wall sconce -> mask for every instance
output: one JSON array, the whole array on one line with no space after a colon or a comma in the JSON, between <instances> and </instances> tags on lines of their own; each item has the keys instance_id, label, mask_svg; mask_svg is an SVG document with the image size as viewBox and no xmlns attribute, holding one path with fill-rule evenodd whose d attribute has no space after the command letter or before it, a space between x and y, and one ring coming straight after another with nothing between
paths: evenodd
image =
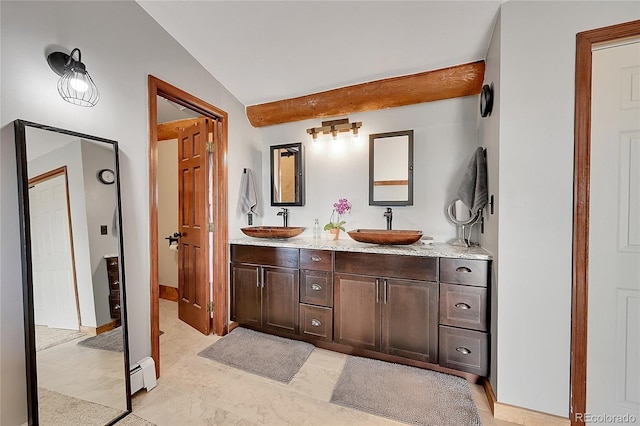
<instances>
[{"instance_id":1,"label":"wall sconce","mask_svg":"<svg viewBox=\"0 0 640 426\"><path fill-rule=\"evenodd\" d=\"M358 129L362 126L362 122L349 123L349 119L337 119L339 120L323 121L321 127L310 128L305 131L312 136L312 141L317 142L319 134L331 134L334 141L337 140L339 132L347 132L352 131L354 140L358 138Z\"/></svg>"},{"instance_id":2,"label":"wall sconce","mask_svg":"<svg viewBox=\"0 0 640 426\"><path fill-rule=\"evenodd\" d=\"M75 47L69 55L62 52L54 52L48 55L47 60L52 70L60 76L57 86L60 96L66 101L75 105L90 107L95 106L99 100L100 96L99 91L86 69L85 65L81 61L81 53L79 49ZM78 58L76 61L73 57L76 52Z\"/></svg>"}]
</instances>

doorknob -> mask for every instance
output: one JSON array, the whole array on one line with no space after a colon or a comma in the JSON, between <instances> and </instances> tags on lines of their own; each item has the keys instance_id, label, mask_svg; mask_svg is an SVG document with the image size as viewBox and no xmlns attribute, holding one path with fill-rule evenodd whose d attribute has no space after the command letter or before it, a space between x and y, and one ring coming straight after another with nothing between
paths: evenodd
<instances>
[{"instance_id":1,"label":"doorknob","mask_svg":"<svg viewBox=\"0 0 640 426\"><path fill-rule=\"evenodd\" d=\"M169 245L171 245L178 242L180 237L182 237L182 233L178 232L174 232L173 236L164 237L169 241Z\"/></svg>"}]
</instances>

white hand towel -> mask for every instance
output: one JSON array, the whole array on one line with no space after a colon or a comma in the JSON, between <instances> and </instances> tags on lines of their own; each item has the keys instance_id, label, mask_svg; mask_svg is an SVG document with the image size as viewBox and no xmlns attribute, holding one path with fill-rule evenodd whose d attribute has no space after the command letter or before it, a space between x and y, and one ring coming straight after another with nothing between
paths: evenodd
<instances>
[{"instance_id":1,"label":"white hand towel","mask_svg":"<svg viewBox=\"0 0 640 426\"><path fill-rule=\"evenodd\" d=\"M257 207L257 198L254 181L251 169L245 168L242 175L237 209L238 214L241 215L252 213L257 215L256 209Z\"/></svg>"}]
</instances>

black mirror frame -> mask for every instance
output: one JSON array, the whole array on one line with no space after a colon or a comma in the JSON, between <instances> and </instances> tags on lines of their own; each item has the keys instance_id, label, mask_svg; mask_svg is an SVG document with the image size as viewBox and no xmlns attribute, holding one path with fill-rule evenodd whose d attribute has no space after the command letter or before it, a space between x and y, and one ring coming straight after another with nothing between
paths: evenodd
<instances>
[{"instance_id":1,"label":"black mirror frame","mask_svg":"<svg viewBox=\"0 0 640 426\"><path fill-rule=\"evenodd\" d=\"M413 177L414 141L414 130L404 130L406 131L401 131L373 134L369 134L369 205L386 206L409 206L413 205L413 189L414 181ZM389 137L396 137L399 136L408 136L408 157L407 161L408 175L408 195L406 201L394 201L374 200L374 141L377 139Z\"/></svg>"},{"instance_id":2,"label":"black mirror frame","mask_svg":"<svg viewBox=\"0 0 640 426\"><path fill-rule=\"evenodd\" d=\"M278 207L291 206L304 206L305 204L304 152L304 148L301 142L293 143L270 146L270 205ZM274 151L284 148L298 148L299 154L296 159L295 164L295 178L296 201L292 202L279 202L275 201L274 166Z\"/></svg>"},{"instance_id":3,"label":"black mirror frame","mask_svg":"<svg viewBox=\"0 0 640 426\"><path fill-rule=\"evenodd\" d=\"M113 145L115 160L115 174L116 206L118 213L117 221L118 229L122 230L118 142L112 140L18 119L14 123L14 131L16 154L18 194L22 267L23 299L23 311L25 342L25 355L28 413L28 425L39 425L35 328L32 260L30 222L29 192L26 145L26 127L31 127ZM129 353L128 346L128 327L126 317L126 294L125 287L123 234L119 231L119 265L121 297L121 318L123 334L123 351L127 410L107 424L111 426L132 412Z\"/></svg>"}]
</instances>

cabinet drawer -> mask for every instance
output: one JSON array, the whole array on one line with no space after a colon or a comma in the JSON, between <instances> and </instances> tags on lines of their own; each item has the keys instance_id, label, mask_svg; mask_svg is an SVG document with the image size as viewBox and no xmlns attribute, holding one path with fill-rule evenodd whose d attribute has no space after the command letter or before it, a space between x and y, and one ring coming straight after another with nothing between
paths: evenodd
<instances>
[{"instance_id":1,"label":"cabinet drawer","mask_svg":"<svg viewBox=\"0 0 640 426\"><path fill-rule=\"evenodd\" d=\"M299 258L299 268L304 269L326 271L332 271L332 251L320 250L300 249Z\"/></svg>"},{"instance_id":2,"label":"cabinet drawer","mask_svg":"<svg viewBox=\"0 0 640 426\"><path fill-rule=\"evenodd\" d=\"M427 281L436 281L436 274L437 258L433 257L427 257L396 255L351 252L335 252L335 272L372 276L400 278Z\"/></svg>"},{"instance_id":3,"label":"cabinet drawer","mask_svg":"<svg viewBox=\"0 0 640 426\"><path fill-rule=\"evenodd\" d=\"M477 286L486 287L488 278L488 261L440 258L440 282L453 283Z\"/></svg>"},{"instance_id":4,"label":"cabinet drawer","mask_svg":"<svg viewBox=\"0 0 640 426\"><path fill-rule=\"evenodd\" d=\"M486 377L488 374L488 364L489 360L488 351L488 345L489 339L488 334L483 332L460 329L446 326L440 326L439 347L439 364L442 366L475 374Z\"/></svg>"},{"instance_id":5,"label":"cabinet drawer","mask_svg":"<svg viewBox=\"0 0 640 426\"><path fill-rule=\"evenodd\" d=\"M487 331L487 289L483 287L475 287L460 285L440 283L440 324L468 328L480 331Z\"/></svg>"},{"instance_id":6,"label":"cabinet drawer","mask_svg":"<svg viewBox=\"0 0 640 426\"><path fill-rule=\"evenodd\" d=\"M118 257L109 257L105 258L107 264L107 268L108 272L113 272L118 273L119 268L118 267Z\"/></svg>"},{"instance_id":7,"label":"cabinet drawer","mask_svg":"<svg viewBox=\"0 0 640 426\"><path fill-rule=\"evenodd\" d=\"M298 249L292 248L270 247L255 246L235 245L231 245L231 262L276 266L291 268L298 268Z\"/></svg>"},{"instance_id":8,"label":"cabinet drawer","mask_svg":"<svg viewBox=\"0 0 640 426\"><path fill-rule=\"evenodd\" d=\"M329 307L333 307L333 287L332 272L301 270L300 273L300 302L315 305L319 305Z\"/></svg>"},{"instance_id":9,"label":"cabinet drawer","mask_svg":"<svg viewBox=\"0 0 640 426\"><path fill-rule=\"evenodd\" d=\"M324 307L312 306L304 304L300 304L300 334L305 337L322 340L329 342L332 342L332 332L333 328L332 319L332 309Z\"/></svg>"}]
</instances>

